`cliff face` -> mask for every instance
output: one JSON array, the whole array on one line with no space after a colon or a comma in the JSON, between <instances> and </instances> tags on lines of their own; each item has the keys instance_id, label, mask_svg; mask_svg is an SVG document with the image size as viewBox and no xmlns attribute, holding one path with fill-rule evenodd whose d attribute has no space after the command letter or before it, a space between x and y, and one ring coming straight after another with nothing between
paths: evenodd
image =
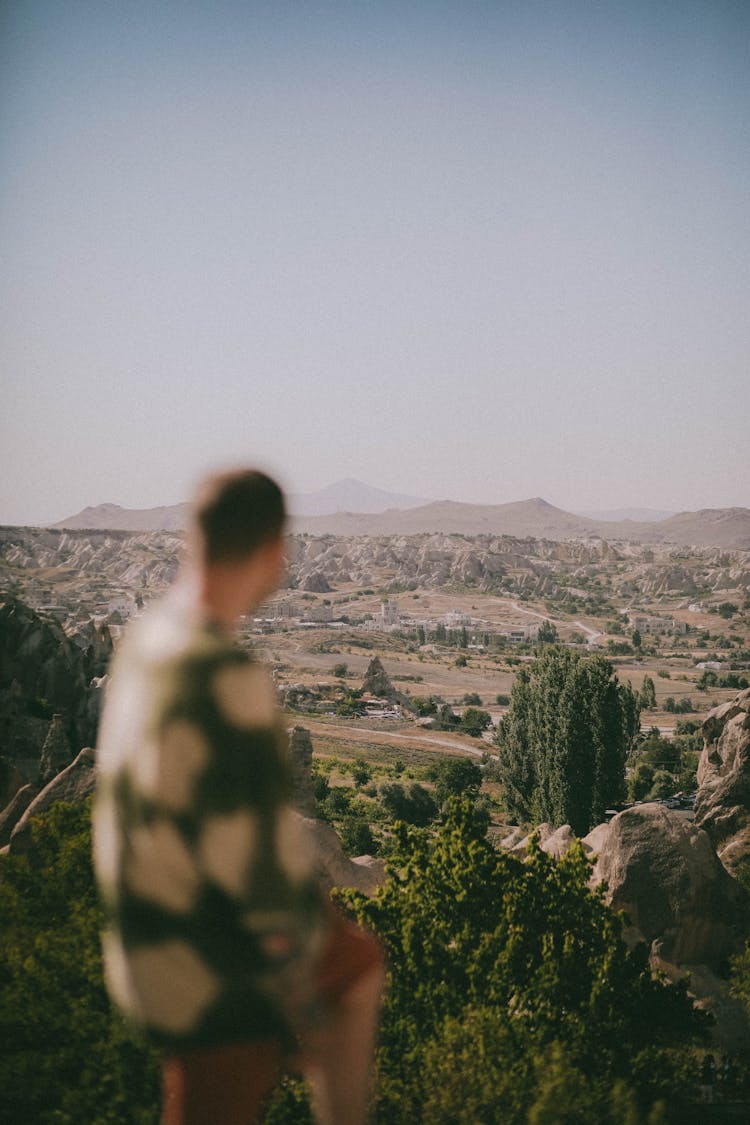
<instances>
[{"instance_id":1,"label":"cliff face","mask_svg":"<svg viewBox=\"0 0 750 1125\"><path fill-rule=\"evenodd\" d=\"M700 787L695 808L696 824L706 831L726 868L733 873L750 858L750 689L746 689L729 702L710 711L703 725L704 748L698 766L698 782Z\"/></svg>"},{"instance_id":2,"label":"cliff face","mask_svg":"<svg viewBox=\"0 0 750 1125\"><path fill-rule=\"evenodd\" d=\"M98 717L100 693L99 677L112 652L112 639L106 627L98 630L91 626L80 636L69 637L55 621L42 618L22 602L11 600L0 605L0 754L18 763L39 760L50 729L53 712L58 715L56 735L69 741L72 756L83 746L94 742Z\"/></svg>"}]
</instances>

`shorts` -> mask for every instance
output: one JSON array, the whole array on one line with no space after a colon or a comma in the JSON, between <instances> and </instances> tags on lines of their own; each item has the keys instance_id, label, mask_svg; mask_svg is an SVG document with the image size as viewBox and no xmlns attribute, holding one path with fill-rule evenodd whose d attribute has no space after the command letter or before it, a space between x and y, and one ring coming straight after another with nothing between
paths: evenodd
<instances>
[{"instance_id":1,"label":"shorts","mask_svg":"<svg viewBox=\"0 0 750 1125\"><path fill-rule=\"evenodd\" d=\"M206 1048L197 1048L166 1055L162 1062L163 1125L248 1125L256 1120L264 1103L274 1089L288 1059L288 1053L280 1038L267 1038ZM335 909L329 915L329 930L316 970L317 994L324 1010L333 1009L350 988L370 972L383 967L383 957L379 944L373 935L351 922Z\"/></svg>"}]
</instances>

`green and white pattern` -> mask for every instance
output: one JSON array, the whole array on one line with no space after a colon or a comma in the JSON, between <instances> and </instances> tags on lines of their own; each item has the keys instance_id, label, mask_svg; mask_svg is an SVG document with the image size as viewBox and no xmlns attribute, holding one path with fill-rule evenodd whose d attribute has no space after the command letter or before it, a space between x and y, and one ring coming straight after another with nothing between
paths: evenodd
<instances>
[{"instance_id":1,"label":"green and white pattern","mask_svg":"<svg viewBox=\"0 0 750 1125\"><path fill-rule=\"evenodd\" d=\"M301 837L301 819L292 809L286 749L271 683L261 665L236 648L221 630L185 612L173 595L132 626L116 655L97 748L99 775L94 824L95 865L109 921L103 944L107 982L114 1002L158 1043L185 1047L287 1033L310 1018L314 1004L309 967L322 939L323 915L311 849Z\"/></svg>"}]
</instances>

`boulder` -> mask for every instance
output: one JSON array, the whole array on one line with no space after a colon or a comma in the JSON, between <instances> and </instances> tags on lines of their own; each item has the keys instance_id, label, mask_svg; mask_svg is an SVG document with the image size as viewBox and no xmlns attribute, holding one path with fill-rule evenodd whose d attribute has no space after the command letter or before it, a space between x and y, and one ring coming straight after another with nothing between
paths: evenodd
<instances>
[{"instance_id":1,"label":"boulder","mask_svg":"<svg viewBox=\"0 0 750 1125\"><path fill-rule=\"evenodd\" d=\"M607 882L607 900L615 910L627 912L632 927L628 940L644 939L651 948L652 955L673 964L702 963L716 969L728 956L742 948L750 925L750 895L730 876L720 862L707 834L680 814L655 803L632 807L612 818L606 837L596 841L601 846L593 875L594 882Z\"/></svg>"},{"instance_id":2,"label":"boulder","mask_svg":"<svg viewBox=\"0 0 750 1125\"><path fill-rule=\"evenodd\" d=\"M569 849L577 838L570 825L567 824L560 827L549 835L541 844L541 850L559 860Z\"/></svg>"},{"instance_id":3,"label":"boulder","mask_svg":"<svg viewBox=\"0 0 750 1125\"><path fill-rule=\"evenodd\" d=\"M50 781L31 802L14 827L10 840L10 849L12 853L28 851L31 843L30 823L31 818L44 812L53 804L60 801L72 802L81 801L93 793L95 786L96 765L94 749L84 748L70 765Z\"/></svg>"},{"instance_id":4,"label":"boulder","mask_svg":"<svg viewBox=\"0 0 750 1125\"><path fill-rule=\"evenodd\" d=\"M557 859L562 858L577 838L570 825L564 825L555 829L548 823L544 822L537 827L534 834L538 836L541 850ZM521 829L516 828L502 841L501 846L519 855L525 855L532 834L524 835Z\"/></svg>"},{"instance_id":5,"label":"boulder","mask_svg":"<svg viewBox=\"0 0 750 1125\"><path fill-rule=\"evenodd\" d=\"M537 826L533 833L527 833L518 838L518 829L513 835L515 838L515 842L511 844L509 850L519 855L525 855L530 841L533 834L538 837L540 847L543 851L547 850L546 846L548 841L556 835L556 831L562 832L566 829L570 830L569 826L564 826L560 830L555 830L552 825L546 822L543 822ZM556 844L553 842L551 854L555 854L555 850ZM555 858L559 858L558 854Z\"/></svg>"},{"instance_id":6,"label":"boulder","mask_svg":"<svg viewBox=\"0 0 750 1125\"><path fill-rule=\"evenodd\" d=\"M703 724L704 745L698 768L699 789L695 805L695 821L709 836L726 868L733 874L750 856L750 688L738 693L735 699L711 711Z\"/></svg>"},{"instance_id":7,"label":"boulder","mask_svg":"<svg viewBox=\"0 0 750 1125\"><path fill-rule=\"evenodd\" d=\"M598 825L587 834L582 840L583 845L586 853L592 856L598 856L605 845L609 832L610 826L610 822L605 822Z\"/></svg>"}]
</instances>

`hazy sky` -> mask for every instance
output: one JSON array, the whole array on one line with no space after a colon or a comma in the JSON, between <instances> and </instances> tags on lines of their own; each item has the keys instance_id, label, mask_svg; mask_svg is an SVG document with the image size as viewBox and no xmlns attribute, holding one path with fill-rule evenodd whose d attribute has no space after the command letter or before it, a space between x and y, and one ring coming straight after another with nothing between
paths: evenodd
<instances>
[{"instance_id":1,"label":"hazy sky","mask_svg":"<svg viewBox=\"0 0 750 1125\"><path fill-rule=\"evenodd\" d=\"M750 331L750 3L694 2L364 2L37 2L0 2L0 215L3 406L0 425L0 523L54 521L103 500L142 508L185 499L205 468L237 461L260 462L296 491L311 491L345 476L423 496L498 503L539 495L564 508L750 506L748 431Z\"/></svg>"}]
</instances>

